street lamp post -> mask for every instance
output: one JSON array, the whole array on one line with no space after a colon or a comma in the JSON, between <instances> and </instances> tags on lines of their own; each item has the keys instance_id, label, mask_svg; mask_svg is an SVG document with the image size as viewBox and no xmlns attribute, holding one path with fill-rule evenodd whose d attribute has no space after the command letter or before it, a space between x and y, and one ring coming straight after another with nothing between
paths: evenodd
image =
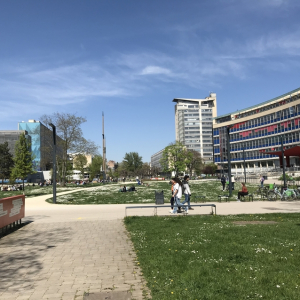
<instances>
[{"instance_id":1,"label":"street lamp post","mask_svg":"<svg viewBox=\"0 0 300 300\"><path fill-rule=\"evenodd\" d=\"M243 146L243 162L244 170L245 184L246 182L246 171L245 156L245 146Z\"/></svg>"},{"instance_id":2,"label":"street lamp post","mask_svg":"<svg viewBox=\"0 0 300 300\"><path fill-rule=\"evenodd\" d=\"M53 130L53 203L56 204L56 126L54 124L50 123L49 126L51 126Z\"/></svg>"},{"instance_id":3,"label":"street lamp post","mask_svg":"<svg viewBox=\"0 0 300 300\"><path fill-rule=\"evenodd\" d=\"M283 136L280 136L281 144L282 161L283 167L283 174L284 184L284 188L288 187L286 185L285 167L284 153L283 144Z\"/></svg>"},{"instance_id":4,"label":"street lamp post","mask_svg":"<svg viewBox=\"0 0 300 300\"><path fill-rule=\"evenodd\" d=\"M230 148L230 129L235 125L230 125L226 127L227 133L227 153L228 165L228 169L229 185L229 197L233 196L232 195L232 189L231 172L231 165Z\"/></svg>"}]
</instances>

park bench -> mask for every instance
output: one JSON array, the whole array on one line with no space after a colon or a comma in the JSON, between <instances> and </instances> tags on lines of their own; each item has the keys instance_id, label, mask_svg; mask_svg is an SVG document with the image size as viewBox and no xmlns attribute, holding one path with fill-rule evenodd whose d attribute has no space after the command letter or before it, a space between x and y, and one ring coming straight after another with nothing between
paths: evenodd
<instances>
[{"instance_id":1,"label":"park bench","mask_svg":"<svg viewBox=\"0 0 300 300\"><path fill-rule=\"evenodd\" d=\"M229 195L225 195L221 194L223 195L218 195L218 200L220 203L223 199L224 200L227 202L229 201Z\"/></svg>"},{"instance_id":2,"label":"park bench","mask_svg":"<svg viewBox=\"0 0 300 300\"><path fill-rule=\"evenodd\" d=\"M252 199L252 203L253 201L253 194L249 194L247 195L241 195L241 201L245 202L248 198L249 203Z\"/></svg>"},{"instance_id":3,"label":"park bench","mask_svg":"<svg viewBox=\"0 0 300 300\"><path fill-rule=\"evenodd\" d=\"M163 205L148 205L146 206L129 206L125 207L125 216L127 216L127 209L137 209L150 208L154 208L154 215L157 215L157 208L166 208L170 207L171 209L171 206L167 205L161 206ZM201 207L210 206L212 210L212 214L216 214L216 205L214 204L198 204L194 205L191 205L191 207ZM183 208L182 212L185 216L186 214L184 210L185 206L185 205L181 206L182 210ZM214 211L215 209L215 213Z\"/></svg>"}]
</instances>

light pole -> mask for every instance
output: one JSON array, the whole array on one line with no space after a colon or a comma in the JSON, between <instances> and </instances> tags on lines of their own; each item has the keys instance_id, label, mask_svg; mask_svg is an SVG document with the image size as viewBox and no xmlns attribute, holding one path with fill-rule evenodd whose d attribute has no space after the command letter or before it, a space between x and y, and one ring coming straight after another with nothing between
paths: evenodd
<instances>
[{"instance_id":1,"label":"light pole","mask_svg":"<svg viewBox=\"0 0 300 300\"><path fill-rule=\"evenodd\" d=\"M103 131L102 129L103 145L103 184L105 184L106 176L106 145L104 131L104 112L102 112L102 127Z\"/></svg>"},{"instance_id":2,"label":"light pole","mask_svg":"<svg viewBox=\"0 0 300 300\"><path fill-rule=\"evenodd\" d=\"M285 167L284 153L283 144L283 137L281 134L280 138L281 142L281 149L282 157L283 171L284 187L285 188L287 187L286 184Z\"/></svg>"},{"instance_id":3,"label":"light pole","mask_svg":"<svg viewBox=\"0 0 300 300\"><path fill-rule=\"evenodd\" d=\"M231 172L231 164L230 147L230 129L235 125L230 125L226 127L227 133L227 153L228 165L228 169L229 185L229 197L233 196L232 195L232 189Z\"/></svg>"},{"instance_id":4,"label":"light pole","mask_svg":"<svg viewBox=\"0 0 300 300\"><path fill-rule=\"evenodd\" d=\"M51 123L48 125L51 126L53 130L53 203L56 204L56 126Z\"/></svg>"},{"instance_id":5,"label":"light pole","mask_svg":"<svg viewBox=\"0 0 300 300\"><path fill-rule=\"evenodd\" d=\"M245 161L245 147L243 144L243 161L244 171L245 183L246 185L246 167L245 164L246 166Z\"/></svg>"}]
</instances>

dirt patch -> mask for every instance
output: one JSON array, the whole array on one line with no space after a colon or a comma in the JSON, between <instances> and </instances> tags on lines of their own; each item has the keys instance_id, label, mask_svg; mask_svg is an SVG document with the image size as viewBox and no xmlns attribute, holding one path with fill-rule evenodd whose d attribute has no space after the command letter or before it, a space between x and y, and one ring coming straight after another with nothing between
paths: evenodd
<instances>
[{"instance_id":1,"label":"dirt patch","mask_svg":"<svg viewBox=\"0 0 300 300\"><path fill-rule=\"evenodd\" d=\"M234 221L233 223L237 225L241 225L254 224L266 224L264 225L273 224L278 224L278 222L274 221Z\"/></svg>"}]
</instances>

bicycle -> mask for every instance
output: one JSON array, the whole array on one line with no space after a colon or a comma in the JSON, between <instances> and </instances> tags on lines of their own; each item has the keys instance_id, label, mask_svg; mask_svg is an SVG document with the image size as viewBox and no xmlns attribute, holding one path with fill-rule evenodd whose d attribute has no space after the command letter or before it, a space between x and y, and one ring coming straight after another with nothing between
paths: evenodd
<instances>
[{"instance_id":1,"label":"bicycle","mask_svg":"<svg viewBox=\"0 0 300 300\"><path fill-rule=\"evenodd\" d=\"M268 201L275 201L277 200L277 196L279 197L281 201L285 201L291 198L291 199L295 200L297 196L295 191L293 190L295 189L290 189L288 188L282 191L284 192L281 193L278 188L274 183L274 190L270 190L268 193L267 197Z\"/></svg>"},{"instance_id":2,"label":"bicycle","mask_svg":"<svg viewBox=\"0 0 300 300\"><path fill-rule=\"evenodd\" d=\"M300 193L299 189L294 189L295 194L297 199L300 199Z\"/></svg>"}]
</instances>

